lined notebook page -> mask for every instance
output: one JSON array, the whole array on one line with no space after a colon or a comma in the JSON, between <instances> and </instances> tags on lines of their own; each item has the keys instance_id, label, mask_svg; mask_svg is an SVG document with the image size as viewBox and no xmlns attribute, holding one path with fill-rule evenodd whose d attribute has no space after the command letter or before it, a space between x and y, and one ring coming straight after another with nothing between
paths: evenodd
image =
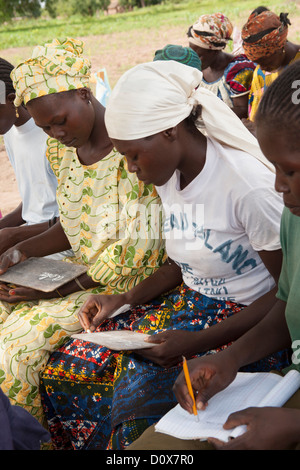
<instances>
[{"instance_id":1,"label":"lined notebook page","mask_svg":"<svg viewBox=\"0 0 300 470\"><path fill-rule=\"evenodd\" d=\"M188 413L178 405L165 415L155 426L155 430L182 439L198 439L210 437L214 437L226 441L231 437L235 437L245 431L246 427L242 426L235 429L236 434L233 434L232 430L224 430L223 425L230 413L252 406L282 406L300 386L300 375L296 370L292 370L284 377L271 373L238 373L236 379L224 390L220 392L210 399L207 408L202 411L198 411L198 422L196 421L195 416Z\"/></svg>"}]
</instances>

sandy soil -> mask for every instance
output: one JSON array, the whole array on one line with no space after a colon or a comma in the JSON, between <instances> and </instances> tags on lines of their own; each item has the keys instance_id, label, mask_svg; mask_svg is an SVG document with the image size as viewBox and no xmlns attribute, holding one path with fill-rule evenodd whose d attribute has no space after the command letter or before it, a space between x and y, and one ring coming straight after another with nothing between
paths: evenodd
<instances>
[{"instance_id":1,"label":"sandy soil","mask_svg":"<svg viewBox=\"0 0 300 470\"><path fill-rule=\"evenodd\" d=\"M104 67L106 68L111 86L113 87L117 80L125 71L141 62L151 61L156 50L163 47L168 43L179 44L187 47L186 29L179 27L159 31L141 30L137 32L122 33L117 33L101 36L90 36L86 38L82 38L85 43L85 53L90 57L92 64L92 72L95 72ZM4 215L16 207L20 203L20 198L14 173L8 159L4 146L0 139L0 209ZM0 56L5 58L15 65L22 60L30 56L33 47L25 47L23 48L0 50ZM292 26L290 27L289 36L290 40L299 42L298 34L300 23L300 17L292 19Z\"/></svg>"}]
</instances>

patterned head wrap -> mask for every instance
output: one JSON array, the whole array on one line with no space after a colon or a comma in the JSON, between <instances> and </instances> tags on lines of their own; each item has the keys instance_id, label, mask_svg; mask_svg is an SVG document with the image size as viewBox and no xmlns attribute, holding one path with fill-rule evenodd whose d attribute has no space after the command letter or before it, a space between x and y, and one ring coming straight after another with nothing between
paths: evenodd
<instances>
[{"instance_id":1,"label":"patterned head wrap","mask_svg":"<svg viewBox=\"0 0 300 470\"><path fill-rule=\"evenodd\" d=\"M221 13L215 13L210 15L208 14L200 16L198 20L189 29L188 34L189 42L201 48L216 50L221 50L225 48L229 40L231 40L231 35L233 31L233 25L227 17Z\"/></svg>"},{"instance_id":2,"label":"patterned head wrap","mask_svg":"<svg viewBox=\"0 0 300 470\"><path fill-rule=\"evenodd\" d=\"M177 125L190 115L195 107L201 106L201 124L205 134L228 146L242 150L251 154L273 171L274 167L269 163L260 150L257 140L247 129L238 117L223 101L210 91L200 86L202 79L202 74L198 69L189 67L176 61L155 61L138 65L126 72L117 83L109 98L105 114L105 123L110 138L121 140L134 140L151 136Z\"/></svg>"},{"instance_id":3,"label":"patterned head wrap","mask_svg":"<svg viewBox=\"0 0 300 470\"><path fill-rule=\"evenodd\" d=\"M154 61L161 60L174 60L181 63L201 70L202 63L199 57L195 51L188 47L184 47L179 45L167 45L162 49L155 51Z\"/></svg>"},{"instance_id":4,"label":"patterned head wrap","mask_svg":"<svg viewBox=\"0 0 300 470\"><path fill-rule=\"evenodd\" d=\"M242 31L243 48L247 58L253 61L256 61L260 58L271 55L277 51L281 50L286 42L288 33L288 25L291 24L287 17L288 13L281 13L279 17L274 13L270 11L264 11L260 13L253 12L248 19L247 23L243 26Z\"/></svg>"},{"instance_id":5,"label":"patterned head wrap","mask_svg":"<svg viewBox=\"0 0 300 470\"><path fill-rule=\"evenodd\" d=\"M62 41L56 39L51 43L36 47L33 51L31 58L20 64L11 72L11 76L16 92L16 97L14 103L16 107L33 99L46 95L89 86L89 82L91 65L88 59L81 57L83 50L83 42L76 39L68 38Z\"/></svg>"}]
</instances>

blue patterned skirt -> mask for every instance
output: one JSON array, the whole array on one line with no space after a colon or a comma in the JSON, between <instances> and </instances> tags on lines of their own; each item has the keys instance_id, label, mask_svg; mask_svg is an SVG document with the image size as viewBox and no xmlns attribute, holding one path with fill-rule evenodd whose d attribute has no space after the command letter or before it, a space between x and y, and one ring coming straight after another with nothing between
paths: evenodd
<instances>
[{"instance_id":1,"label":"blue patterned skirt","mask_svg":"<svg viewBox=\"0 0 300 470\"><path fill-rule=\"evenodd\" d=\"M156 422L177 403L172 390L173 385L182 368L182 364L166 369L130 351L117 352L82 340L72 339L52 354L41 378L41 389L43 405L55 449L123 449L139 437L147 427ZM102 323L97 331L118 330L125 329L153 334L169 329L182 329L192 331L198 331L211 326L242 310L244 306L230 302L218 301L200 294L183 284L150 304L138 307ZM244 371L261 371L280 370L288 365L288 351L282 351L246 367ZM224 345L220 348L199 355L216 352L228 346Z\"/></svg>"}]
</instances>

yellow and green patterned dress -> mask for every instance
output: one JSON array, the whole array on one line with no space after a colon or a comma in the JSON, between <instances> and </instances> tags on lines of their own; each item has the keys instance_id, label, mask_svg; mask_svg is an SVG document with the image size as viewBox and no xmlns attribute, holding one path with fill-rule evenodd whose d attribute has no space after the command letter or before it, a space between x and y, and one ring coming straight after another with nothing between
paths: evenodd
<instances>
[{"instance_id":1,"label":"yellow and green patterned dress","mask_svg":"<svg viewBox=\"0 0 300 470\"><path fill-rule=\"evenodd\" d=\"M105 294L118 294L131 289L161 266L165 258L164 243L162 239L161 222L161 203L153 185L145 185L137 179L136 175L128 172L124 158L118 153L114 151L97 163L90 166L83 166L78 159L75 149L66 148L53 139L48 139L48 158L58 181L57 198L60 210L60 220L74 253L73 262L88 265L88 273L94 281L99 282L99 287L85 291L78 291L64 298L54 298L50 300L28 301L17 304L0 303L0 387L13 403L24 407L39 419L43 416L39 392L39 374L44 368L51 352L59 347L69 336L82 330L77 315L80 308L91 292Z\"/></svg>"}]
</instances>

